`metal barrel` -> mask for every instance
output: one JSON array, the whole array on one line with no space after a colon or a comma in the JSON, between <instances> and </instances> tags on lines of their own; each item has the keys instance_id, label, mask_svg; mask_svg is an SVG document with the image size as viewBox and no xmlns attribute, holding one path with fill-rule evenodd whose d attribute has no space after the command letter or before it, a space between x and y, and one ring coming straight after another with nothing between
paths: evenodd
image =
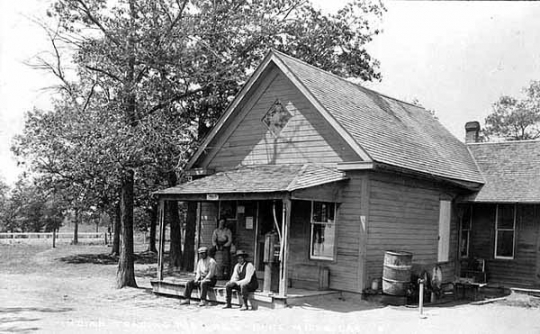
<instances>
[{"instance_id":1,"label":"metal barrel","mask_svg":"<svg viewBox=\"0 0 540 334\"><path fill-rule=\"evenodd\" d=\"M412 260L413 254L409 252L399 251L386 251L384 259L383 274L382 285L383 293L390 295L399 296L405 295L411 279Z\"/></svg>"}]
</instances>

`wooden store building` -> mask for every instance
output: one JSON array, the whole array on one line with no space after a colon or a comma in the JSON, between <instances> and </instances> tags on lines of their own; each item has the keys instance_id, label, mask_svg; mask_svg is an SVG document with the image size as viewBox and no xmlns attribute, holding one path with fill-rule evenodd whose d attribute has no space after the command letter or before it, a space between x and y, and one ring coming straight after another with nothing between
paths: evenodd
<instances>
[{"instance_id":1,"label":"wooden store building","mask_svg":"<svg viewBox=\"0 0 540 334\"><path fill-rule=\"evenodd\" d=\"M396 250L412 253L412 267L440 268L443 281L454 281L467 259L483 258L487 283L533 287L540 287L540 141L488 144L473 143L478 136L479 126L475 121L467 124L467 143L458 140L425 109L375 92L276 51L270 51L187 165L194 180L156 193L160 201L197 201L197 246L211 246L211 237L218 217L224 217L233 233L235 249L247 250L270 300L290 303L297 290L361 293L382 277L385 251ZM176 294L173 281L164 275L161 264L157 279L152 282L155 292ZM263 272L270 262L273 267L272 276Z\"/></svg>"}]
</instances>

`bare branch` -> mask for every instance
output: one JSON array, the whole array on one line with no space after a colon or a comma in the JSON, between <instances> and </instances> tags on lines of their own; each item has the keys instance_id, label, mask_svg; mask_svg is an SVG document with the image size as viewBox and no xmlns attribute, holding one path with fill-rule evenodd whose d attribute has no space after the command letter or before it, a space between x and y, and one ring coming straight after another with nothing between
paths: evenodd
<instances>
[{"instance_id":1,"label":"bare branch","mask_svg":"<svg viewBox=\"0 0 540 334\"><path fill-rule=\"evenodd\" d=\"M82 112L85 112L95 91L95 87L96 87L98 83L96 82L94 82L91 88L90 92L87 97L85 103L83 107Z\"/></svg>"},{"instance_id":2,"label":"bare branch","mask_svg":"<svg viewBox=\"0 0 540 334\"><path fill-rule=\"evenodd\" d=\"M89 70L101 73L119 82L123 82L124 81L117 76L105 70L95 67L87 65L83 66Z\"/></svg>"},{"instance_id":3,"label":"bare branch","mask_svg":"<svg viewBox=\"0 0 540 334\"><path fill-rule=\"evenodd\" d=\"M177 0L177 4L179 7L179 11L176 17L170 25L168 29L164 35L164 37L167 37L176 25L182 18L183 17L183 13L187 4L190 1L188 0L184 0L183 3L181 3Z\"/></svg>"},{"instance_id":4,"label":"bare branch","mask_svg":"<svg viewBox=\"0 0 540 334\"><path fill-rule=\"evenodd\" d=\"M42 22L35 19L32 19L33 22L38 25L44 30L48 37L53 49L53 55L55 59L55 63L54 65L40 56L35 57L39 63L37 64L32 64L28 63L26 64L34 68L48 71L58 78L62 82L63 86L61 88L67 92L72 96L73 89L72 85L66 78L62 64L62 59L57 42L59 36L58 31L58 26L55 31L49 27Z\"/></svg>"},{"instance_id":5,"label":"bare branch","mask_svg":"<svg viewBox=\"0 0 540 334\"><path fill-rule=\"evenodd\" d=\"M143 118L148 116L159 110L164 108L168 106L172 103L176 102L188 97L196 94L205 90L207 88L205 87L201 87L201 88L189 91L183 94L177 95L165 101L159 103L153 107L144 115L143 114Z\"/></svg>"},{"instance_id":6,"label":"bare branch","mask_svg":"<svg viewBox=\"0 0 540 334\"><path fill-rule=\"evenodd\" d=\"M120 46L121 44L117 39L113 37L110 33L101 23L92 13L90 9L83 0L74 0L78 3L83 7L81 8L86 16L104 33L104 35L117 45Z\"/></svg>"}]
</instances>

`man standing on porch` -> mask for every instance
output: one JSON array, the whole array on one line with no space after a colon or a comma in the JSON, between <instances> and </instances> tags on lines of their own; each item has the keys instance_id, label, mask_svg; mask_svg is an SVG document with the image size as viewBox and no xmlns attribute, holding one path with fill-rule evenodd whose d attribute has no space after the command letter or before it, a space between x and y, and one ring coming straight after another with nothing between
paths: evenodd
<instances>
[{"instance_id":1,"label":"man standing on porch","mask_svg":"<svg viewBox=\"0 0 540 334\"><path fill-rule=\"evenodd\" d=\"M258 287L258 282L253 264L246 261L248 254L242 250L238 250L235 255L238 263L235 266L230 280L226 285L226 306L223 308L231 308L232 290L240 291L243 299L243 307L239 310L248 310L248 297L250 293L255 291Z\"/></svg>"},{"instance_id":2,"label":"man standing on porch","mask_svg":"<svg viewBox=\"0 0 540 334\"><path fill-rule=\"evenodd\" d=\"M214 287L217 281L216 274L216 263L214 259L208 256L208 251L207 247L200 247L198 250L199 258L196 269L196 274L195 279L187 282L184 293L184 300L179 304L186 305L190 304L191 294L194 287L201 287L201 293L199 306L206 306L206 298L208 289Z\"/></svg>"}]
</instances>

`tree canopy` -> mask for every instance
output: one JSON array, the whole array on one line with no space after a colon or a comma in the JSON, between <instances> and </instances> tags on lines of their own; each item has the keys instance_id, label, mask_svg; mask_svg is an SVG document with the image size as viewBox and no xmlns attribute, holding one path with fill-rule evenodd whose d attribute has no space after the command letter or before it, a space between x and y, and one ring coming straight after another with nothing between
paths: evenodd
<instances>
[{"instance_id":1,"label":"tree canopy","mask_svg":"<svg viewBox=\"0 0 540 334\"><path fill-rule=\"evenodd\" d=\"M124 272L132 272L132 254L133 204L148 198L150 191L181 183L183 167L202 137L208 132L270 48L274 48L341 76L358 78L365 81L380 79L379 63L368 54L364 46L380 31L375 27L385 9L379 1L353 0L335 14L324 14L305 0L115 0L57 0L48 12L49 24L43 24L51 39L52 51L49 57L41 56L34 65L52 72L59 78L61 94L51 112L35 111L29 113L24 134L18 138L13 151L29 160L33 170L42 174L42 180L71 191L84 201L95 198L104 203L121 203L122 243L128 247L120 253L118 286L135 285L133 276L120 274L121 266ZM66 54L73 70L66 70Z\"/></svg>"},{"instance_id":2,"label":"tree canopy","mask_svg":"<svg viewBox=\"0 0 540 334\"><path fill-rule=\"evenodd\" d=\"M0 183L0 231L19 232L48 232L58 228L62 223L66 209L62 200L57 198L50 189L41 188L37 185L20 179L11 190L4 184Z\"/></svg>"},{"instance_id":3,"label":"tree canopy","mask_svg":"<svg viewBox=\"0 0 540 334\"><path fill-rule=\"evenodd\" d=\"M529 86L523 89L525 96L520 99L509 96L501 96L498 101L493 104L493 111L485 120L485 124L484 135L488 137L496 137L508 140L523 140L540 138L540 81L531 81Z\"/></svg>"}]
</instances>

